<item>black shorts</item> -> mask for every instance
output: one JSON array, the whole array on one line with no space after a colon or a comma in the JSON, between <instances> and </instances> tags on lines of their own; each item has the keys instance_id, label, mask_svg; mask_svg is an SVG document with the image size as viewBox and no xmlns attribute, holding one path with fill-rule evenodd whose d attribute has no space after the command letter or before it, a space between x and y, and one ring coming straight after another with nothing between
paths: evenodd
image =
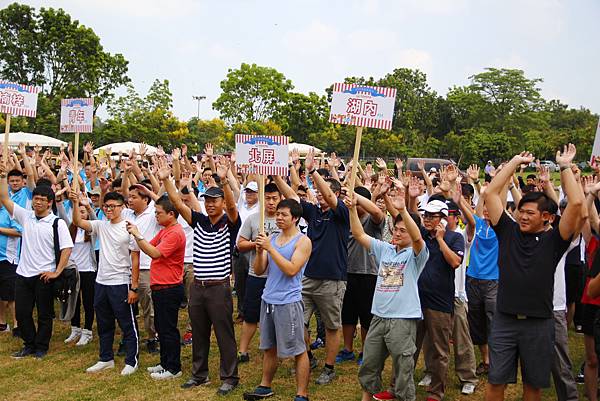
<instances>
[{"instance_id":1,"label":"black shorts","mask_svg":"<svg viewBox=\"0 0 600 401\"><path fill-rule=\"evenodd\" d=\"M242 311L243 313L243 320L248 323L258 323L260 319L261 299L266 283L267 279L248 275L246 282L245 294L244 298Z\"/></svg>"},{"instance_id":2,"label":"black shorts","mask_svg":"<svg viewBox=\"0 0 600 401\"><path fill-rule=\"evenodd\" d=\"M582 280L584 273L585 266L578 264L566 264L565 267L566 298L567 305L578 302L581 298L582 294Z\"/></svg>"},{"instance_id":3,"label":"black shorts","mask_svg":"<svg viewBox=\"0 0 600 401\"><path fill-rule=\"evenodd\" d=\"M17 265L14 265L5 260L0 261L0 301L15 301L15 295L16 271Z\"/></svg>"},{"instance_id":4,"label":"black shorts","mask_svg":"<svg viewBox=\"0 0 600 401\"><path fill-rule=\"evenodd\" d=\"M584 335L593 336L594 334L594 323L596 316L597 312L600 308L598 306L590 304L583 304L583 312L582 331Z\"/></svg>"},{"instance_id":5,"label":"black shorts","mask_svg":"<svg viewBox=\"0 0 600 401\"><path fill-rule=\"evenodd\" d=\"M554 344L555 330L553 318L535 318L519 319L514 315L496 312L493 319L489 342L490 367L487 381L492 384L501 384L516 383L518 366L520 361L522 381L536 388L546 388L550 387L551 368L554 360Z\"/></svg>"},{"instance_id":6,"label":"black shorts","mask_svg":"<svg viewBox=\"0 0 600 401\"><path fill-rule=\"evenodd\" d=\"M377 280L377 276L368 274L359 274L347 273L347 284L342 307L342 325L356 325L360 319L361 327L368 331L372 317L371 311L373 298Z\"/></svg>"}]
</instances>

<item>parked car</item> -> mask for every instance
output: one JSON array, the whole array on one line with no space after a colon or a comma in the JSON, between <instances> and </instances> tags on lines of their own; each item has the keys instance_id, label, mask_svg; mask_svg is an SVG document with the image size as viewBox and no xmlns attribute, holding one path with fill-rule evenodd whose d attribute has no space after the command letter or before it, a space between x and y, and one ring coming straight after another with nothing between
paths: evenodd
<instances>
[{"instance_id":1,"label":"parked car","mask_svg":"<svg viewBox=\"0 0 600 401\"><path fill-rule=\"evenodd\" d=\"M421 176L421 172L418 166L419 160L424 162L425 171L430 172L433 168L437 172L439 172L441 167L446 165L455 164L455 162L451 160L447 159L429 158L409 158L406 160L405 169L406 171L410 171L413 175L417 176ZM464 172L460 172L464 177Z\"/></svg>"},{"instance_id":2,"label":"parked car","mask_svg":"<svg viewBox=\"0 0 600 401\"><path fill-rule=\"evenodd\" d=\"M550 172L556 172L560 171L560 169L558 165L554 162L550 160L542 160L540 163L541 166L548 168Z\"/></svg>"}]
</instances>

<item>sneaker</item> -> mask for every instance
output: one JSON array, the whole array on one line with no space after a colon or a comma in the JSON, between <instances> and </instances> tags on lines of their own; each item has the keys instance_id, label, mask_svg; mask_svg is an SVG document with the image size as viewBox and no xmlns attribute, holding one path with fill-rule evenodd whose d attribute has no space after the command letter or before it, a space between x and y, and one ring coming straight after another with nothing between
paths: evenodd
<instances>
[{"instance_id":1,"label":"sneaker","mask_svg":"<svg viewBox=\"0 0 600 401\"><path fill-rule=\"evenodd\" d=\"M489 370L489 364L487 364L483 362L482 362L477 366L476 371L476 375L480 376L483 375L487 374Z\"/></svg>"},{"instance_id":2,"label":"sneaker","mask_svg":"<svg viewBox=\"0 0 600 401\"><path fill-rule=\"evenodd\" d=\"M136 366L133 366L126 364L124 368L122 369L121 374L123 376L131 375L132 374L136 372L138 368L137 363Z\"/></svg>"},{"instance_id":3,"label":"sneaker","mask_svg":"<svg viewBox=\"0 0 600 401\"><path fill-rule=\"evenodd\" d=\"M271 397L275 394L274 393L270 387L260 386L260 384L257 388L250 392L245 392L243 395L243 399L252 401L253 400L258 400L266 398Z\"/></svg>"},{"instance_id":4,"label":"sneaker","mask_svg":"<svg viewBox=\"0 0 600 401\"><path fill-rule=\"evenodd\" d=\"M465 395L470 395L474 393L476 386L474 383L464 383L462 387L461 393Z\"/></svg>"},{"instance_id":5,"label":"sneaker","mask_svg":"<svg viewBox=\"0 0 600 401\"><path fill-rule=\"evenodd\" d=\"M76 344L76 346L84 346L88 344L92 341L93 336L91 330L83 329L81 333L81 336L79 340Z\"/></svg>"},{"instance_id":6,"label":"sneaker","mask_svg":"<svg viewBox=\"0 0 600 401\"><path fill-rule=\"evenodd\" d=\"M238 383L234 384L224 382L222 384L217 391L217 395L221 395L222 396L227 395L233 391L238 385Z\"/></svg>"},{"instance_id":7,"label":"sneaker","mask_svg":"<svg viewBox=\"0 0 600 401\"><path fill-rule=\"evenodd\" d=\"M428 374L426 374L418 384L418 386L425 387L429 386L431 383L431 376Z\"/></svg>"},{"instance_id":8,"label":"sneaker","mask_svg":"<svg viewBox=\"0 0 600 401\"><path fill-rule=\"evenodd\" d=\"M384 401L391 400L395 400L396 398L394 395L394 394L387 390L371 395L374 400Z\"/></svg>"},{"instance_id":9,"label":"sneaker","mask_svg":"<svg viewBox=\"0 0 600 401\"><path fill-rule=\"evenodd\" d=\"M70 335L64 340L64 343L70 343L79 339L82 333L82 329L78 327L72 326Z\"/></svg>"},{"instance_id":10,"label":"sneaker","mask_svg":"<svg viewBox=\"0 0 600 401\"><path fill-rule=\"evenodd\" d=\"M183 345L191 345L192 343L192 332L187 330L183 336L182 341Z\"/></svg>"},{"instance_id":11,"label":"sneaker","mask_svg":"<svg viewBox=\"0 0 600 401\"><path fill-rule=\"evenodd\" d=\"M34 355L35 358L39 360L39 359L43 359L47 354L47 351L36 351Z\"/></svg>"},{"instance_id":12,"label":"sneaker","mask_svg":"<svg viewBox=\"0 0 600 401\"><path fill-rule=\"evenodd\" d=\"M10 327L8 323L2 323L4 324L0 324L0 333L3 332L11 332Z\"/></svg>"},{"instance_id":13,"label":"sneaker","mask_svg":"<svg viewBox=\"0 0 600 401\"><path fill-rule=\"evenodd\" d=\"M296 395L294 399L294 401L309 401L309 398L305 396Z\"/></svg>"},{"instance_id":14,"label":"sneaker","mask_svg":"<svg viewBox=\"0 0 600 401\"><path fill-rule=\"evenodd\" d=\"M151 378L157 380L167 380L177 378L182 376L182 372L180 371L175 374L174 374L167 370L163 370L160 372L154 372L150 374Z\"/></svg>"},{"instance_id":15,"label":"sneaker","mask_svg":"<svg viewBox=\"0 0 600 401\"><path fill-rule=\"evenodd\" d=\"M347 361L351 361L355 360L356 357L353 351L349 351L345 349L342 349L337 355L335 361L337 363L339 363Z\"/></svg>"},{"instance_id":16,"label":"sneaker","mask_svg":"<svg viewBox=\"0 0 600 401\"><path fill-rule=\"evenodd\" d=\"M575 378L576 382L579 384L583 384L585 383L584 370L585 366L585 362L583 362L578 373Z\"/></svg>"},{"instance_id":17,"label":"sneaker","mask_svg":"<svg viewBox=\"0 0 600 401\"><path fill-rule=\"evenodd\" d=\"M99 372L103 370L110 369L114 368L114 360L109 360L111 361L99 361L94 365L86 369L87 374L88 373L95 373Z\"/></svg>"},{"instance_id":18,"label":"sneaker","mask_svg":"<svg viewBox=\"0 0 600 401\"><path fill-rule=\"evenodd\" d=\"M310 349L312 350L316 350L316 349L325 347L325 343L322 339L318 338L311 344L310 345Z\"/></svg>"},{"instance_id":19,"label":"sneaker","mask_svg":"<svg viewBox=\"0 0 600 401\"><path fill-rule=\"evenodd\" d=\"M209 378L207 377L201 379L197 379L192 377L185 382L181 385L181 388L186 389L194 387L199 386L209 385L211 383Z\"/></svg>"},{"instance_id":20,"label":"sneaker","mask_svg":"<svg viewBox=\"0 0 600 401\"><path fill-rule=\"evenodd\" d=\"M14 327L12 330L12 336L15 338L21 338L21 331L19 327Z\"/></svg>"},{"instance_id":21,"label":"sneaker","mask_svg":"<svg viewBox=\"0 0 600 401\"><path fill-rule=\"evenodd\" d=\"M119 346L116 355L121 357L126 356L126 348L125 344L122 340L119 342Z\"/></svg>"},{"instance_id":22,"label":"sneaker","mask_svg":"<svg viewBox=\"0 0 600 401\"><path fill-rule=\"evenodd\" d=\"M147 367L147 372L152 373L157 373L161 372L165 370L159 363L158 365L149 367Z\"/></svg>"},{"instance_id":23,"label":"sneaker","mask_svg":"<svg viewBox=\"0 0 600 401\"><path fill-rule=\"evenodd\" d=\"M150 354L154 354L159 353L158 340L156 339L149 339L148 341L147 339L146 346L147 350Z\"/></svg>"},{"instance_id":24,"label":"sneaker","mask_svg":"<svg viewBox=\"0 0 600 401\"><path fill-rule=\"evenodd\" d=\"M325 385L331 383L336 376L335 371L332 369L325 367L324 368L320 375L316 380L316 384L323 385Z\"/></svg>"},{"instance_id":25,"label":"sneaker","mask_svg":"<svg viewBox=\"0 0 600 401\"><path fill-rule=\"evenodd\" d=\"M35 351L29 348L24 347L24 348L19 351L16 352L11 355L13 359L21 359L31 355L35 355Z\"/></svg>"},{"instance_id":26,"label":"sneaker","mask_svg":"<svg viewBox=\"0 0 600 401\"><path fill-rule=\"evenodd\" d=\"M238 362L241 363L246 363L250 361L250 358L248 353L246 352L244 353L238 352Z\"/></svg>"},{"instance_id":27,"label":"sneaker","mask_svg":"<svg viewBox=\"0 0 600 401\"><path fill-rule=\"evenodd\" d=\"M363 352L360 352L358 358L357 357L357 362L358 366L361 366L363 362Z\"/></svg>"}]
</instances>

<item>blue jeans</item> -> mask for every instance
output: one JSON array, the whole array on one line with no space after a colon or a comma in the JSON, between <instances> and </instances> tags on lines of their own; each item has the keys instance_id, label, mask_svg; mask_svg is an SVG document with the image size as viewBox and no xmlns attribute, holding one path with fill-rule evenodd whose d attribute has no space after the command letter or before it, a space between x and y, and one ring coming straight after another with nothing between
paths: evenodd
<instances>
[{"instance_id":1,"label":"blue jeans","mask_svg":"<svg viewBox=\"0 0 600 401\"><path fill-rule=\"evenodd\" d=\"M152 298L154 306L154 322L155 328L158 334L160 345L160 365L173 374L175 374L181 371L180 349L180 333L177 326L178 322L178 314L180 306L184 298L184 288L182 284L175 287L152 291Z\"/></svg>"}]
</instances>

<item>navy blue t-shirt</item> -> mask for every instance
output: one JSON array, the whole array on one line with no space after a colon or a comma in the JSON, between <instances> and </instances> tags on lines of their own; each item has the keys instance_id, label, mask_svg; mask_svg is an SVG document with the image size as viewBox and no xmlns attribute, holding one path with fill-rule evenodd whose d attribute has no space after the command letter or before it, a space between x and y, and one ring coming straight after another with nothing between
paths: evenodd
<instances>
[{"instance_id":1,"label":"navy blue t-shirt","mask_svg":"<svg viewBox=\"0 0 600 401\"><path fill-rule=\"evenodd\" d=\"M421 227L421 233L424 240L429 251L429 258L418 280L419 294L422 308L425 308L447 313L453 313L455 290L454 284L455 276L455 270L451 265L447 263L440 249L437 239L431 236L427 230ZM456 232L450 231L446 231L444 235L444 240L450 249L462 258L464 257L465 245L463 236Z\"/></svg>"},{"instance_id":2,"label":"navy blue t-shirt","mask_svg":"<svg viewBox=\"0 0 600 401\"><path fill-rule=\"evenodd\" d=\"M331 208L324 212L316 205L303 201L301 203L303 210L303 217L308 224L307 234L312 242L312 252L304 272L305 277L317 279L338 280L347 280L347 266L348 244L350 234L349 211L343 202L338 199L337 207L335 211Z\"/></svg>"}]
</instances>

